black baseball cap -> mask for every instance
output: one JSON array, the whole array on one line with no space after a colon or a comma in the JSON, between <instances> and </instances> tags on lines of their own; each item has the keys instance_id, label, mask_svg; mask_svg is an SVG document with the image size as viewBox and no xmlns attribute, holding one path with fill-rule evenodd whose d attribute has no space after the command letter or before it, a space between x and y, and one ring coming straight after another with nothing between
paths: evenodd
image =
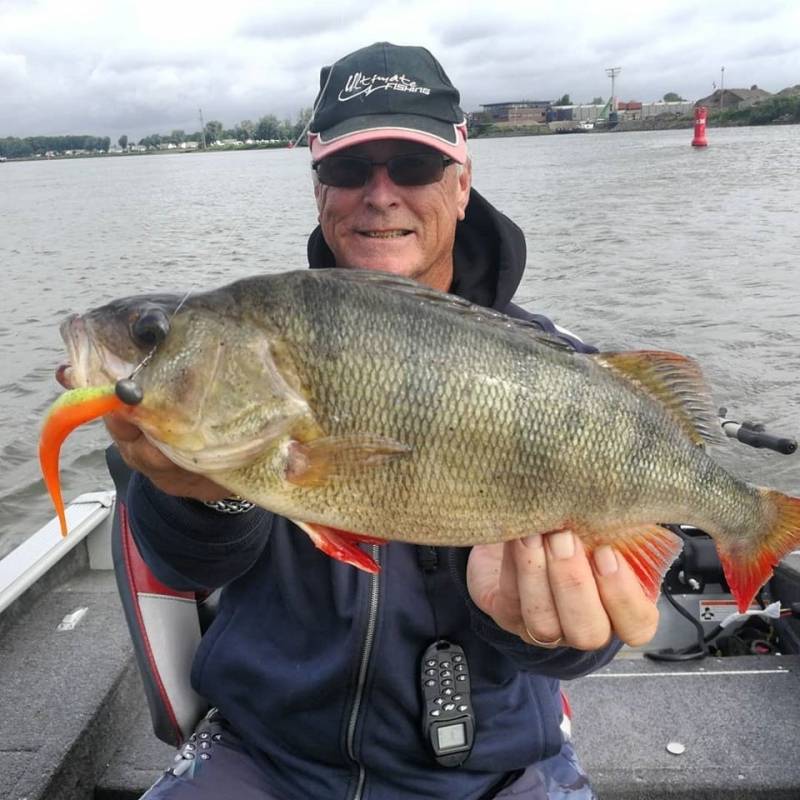
<instances>
[{"instance_id":1,"label":"black baseball cap","mask_svg":"<svg viewBox=\"0 0 800 800\"><path fill-rule=\"evenodd\" d=\"M316 161L352 145L380 139L400 139L417 142L436 149L459 163L465 163L467 156L465 115L459 105L460 96L439 63L427 49L415 46L399 46L386 42L379 42L346 55L331 66L323 67L320 74L320 91L315 102L308 135L312 158Z\"/></svg>"}]
</instances>

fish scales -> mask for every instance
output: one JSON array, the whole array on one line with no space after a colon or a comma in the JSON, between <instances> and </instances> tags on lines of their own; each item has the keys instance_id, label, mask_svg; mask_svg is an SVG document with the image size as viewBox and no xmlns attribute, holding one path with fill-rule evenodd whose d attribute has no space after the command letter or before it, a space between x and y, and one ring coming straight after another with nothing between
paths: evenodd
<instances>
[{"instance_id":1,"label":"fish scales","mask_svg":"<svg viewBox=\"0 0 800 800\"><path fill-rule=\"evenodd\" d=\"M697 453L659 406L620 385L621 380L582 356L541 344L534 335L453 313L446 305L419 301L413 294L381 292L380 286L310 279L286 287L286 296L271 294L259 316L276 316L293 365L306 388L311 412L327 435L338 436L370 432L403 442L412 448L412 456L371 471L358 470L321 488L287 486L279 467L259 475L259 465L247 466L241 492L270 506L279 492L282 510L348 530L390 532L390 538L458 544L518 537L532 531L554 529L575 516L602 524L680 518L685 500L674 496L692 484L692 470L681 473L675 447L695 460ZM620 519L619 507L630 508L630 517Z\"/></svg>"}]
</instances>

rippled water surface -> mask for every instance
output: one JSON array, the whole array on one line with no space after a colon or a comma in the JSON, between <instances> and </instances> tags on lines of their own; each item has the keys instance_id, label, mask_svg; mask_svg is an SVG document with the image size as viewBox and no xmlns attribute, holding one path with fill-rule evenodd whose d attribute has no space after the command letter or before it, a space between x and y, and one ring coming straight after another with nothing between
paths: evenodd
<instances>
[{"instance_id":1,"label":"rippled water surface","mask_svg":"<svg viewBox=\"0 0 800 800\"><path fill-rule=\"evenodd\" d=\"M603 347L673 349L700 359L718 400L740 417L758 417L777 432L799 435L800 291L798 280L800 241L800 126L711 130L708 150L690 148L691 131L537 137L473 142L474 185L522 227L528 240L528 269L516 299ZM125 294L215 286L244 275L305 266L305 241L316 220L305 149L1 164L0 174L0 556L53 516L38 470L36 446L41 418L59 390L52 377L64 354L57 328L62 317ZM104 428L98 423L72 434L61 456L65 499L111 484L103 468ZM746 479L800 495L800 456L784 457L730 444L716 452L721 462Z\"/></svg>"}]
</instances>

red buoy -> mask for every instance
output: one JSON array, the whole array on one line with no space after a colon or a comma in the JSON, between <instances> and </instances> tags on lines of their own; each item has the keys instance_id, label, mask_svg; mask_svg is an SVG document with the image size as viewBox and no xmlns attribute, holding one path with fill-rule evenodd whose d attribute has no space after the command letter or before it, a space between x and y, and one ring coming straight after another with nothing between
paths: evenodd
<instances>
[{"instance_id":1,"label":"red buoy","mask_svg":"<svg viewBox=\"0 0 800 800\"><path fill-rule=\"evenodd\" d=\"M707 107L700 106L695 108L694 117L694 136L691 144L695 147L706 147L708 143L706 136L706 124L708 111Z\"/></svg>"}]
</instances>

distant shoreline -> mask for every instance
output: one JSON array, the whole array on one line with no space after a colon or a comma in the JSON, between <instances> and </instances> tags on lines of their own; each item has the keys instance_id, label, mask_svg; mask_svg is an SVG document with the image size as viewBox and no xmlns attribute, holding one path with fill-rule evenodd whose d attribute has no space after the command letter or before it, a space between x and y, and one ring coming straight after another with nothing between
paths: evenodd
<instances>
[{"instance_id":1,"label":"distant shoreline","mask_svg":"<svg viewBox=\"0 0 800 800\"><path fill-rule=\"evenodd\" d=\"M597 134L651 131L678 129L693 129L694 121L690 117L667 121L650 118L643 120L625 120L610 128L602 127L586 131L549 129L546 125L521 126L482 133L470 132L470 140L497 138L506 138L536 136L590 135ZM40 162L47 161L170 155L203 154L275 149L290 149L289 143L272 143L270 144L234 145L201 149L184 150L179 148L100 153L88 153L69 155L10 157L4 159L3 163L35 161ZM707 124L708 129L739 127L764 127L800 124L793 120L777 120L764 124L757 124L746 122L709 120ZM306 149L306 144L294 145Z\"/></svg>"},{"instance_id":2,"label":"distant shoreline","mask_svg":"<svg viewBox=\"0 0 800 800\"><path fill-rule=\"evenodd\" d=\"M470 133L470 139L505 138L521 136L582 135L668 130L677 129L692 129L695 121L691 118L682 118L675 120L661 121L650 118L643 120L625 120L612 127L596 127L592 130L577 130L573 129L559 130L549 129L546 125L530 126L520 126L504 129L497 129L484 133ZM795 121L775 121L764 124L747 123L732 121L720 122L716 120L708 120L706 127L710 129L741 127L764 127L800 124Z\"/></svg>"},{"instance_id":3,"label":"distant shoreline","mask_svg":"<svg viewBox=\"0 0 800 800\"><path fill-rule=\"evenodd\" d=\"M290 149L289 142L277 144L258 144L235 146L236 145L208 148L204 149L200 148L188 149L177 148L167 149L156 149L144 151L121 151L86 153L75 154L71 155L61 154L49 156L35 155L20 157L6 157L5 163L30 161L41 162L61 160L95 159L100 158L120 158L168 155L204 154L237 151L246 151L276 149ZM296 147L305 147L305 145L296 145Z\"/></svg>"}]
</instances>

